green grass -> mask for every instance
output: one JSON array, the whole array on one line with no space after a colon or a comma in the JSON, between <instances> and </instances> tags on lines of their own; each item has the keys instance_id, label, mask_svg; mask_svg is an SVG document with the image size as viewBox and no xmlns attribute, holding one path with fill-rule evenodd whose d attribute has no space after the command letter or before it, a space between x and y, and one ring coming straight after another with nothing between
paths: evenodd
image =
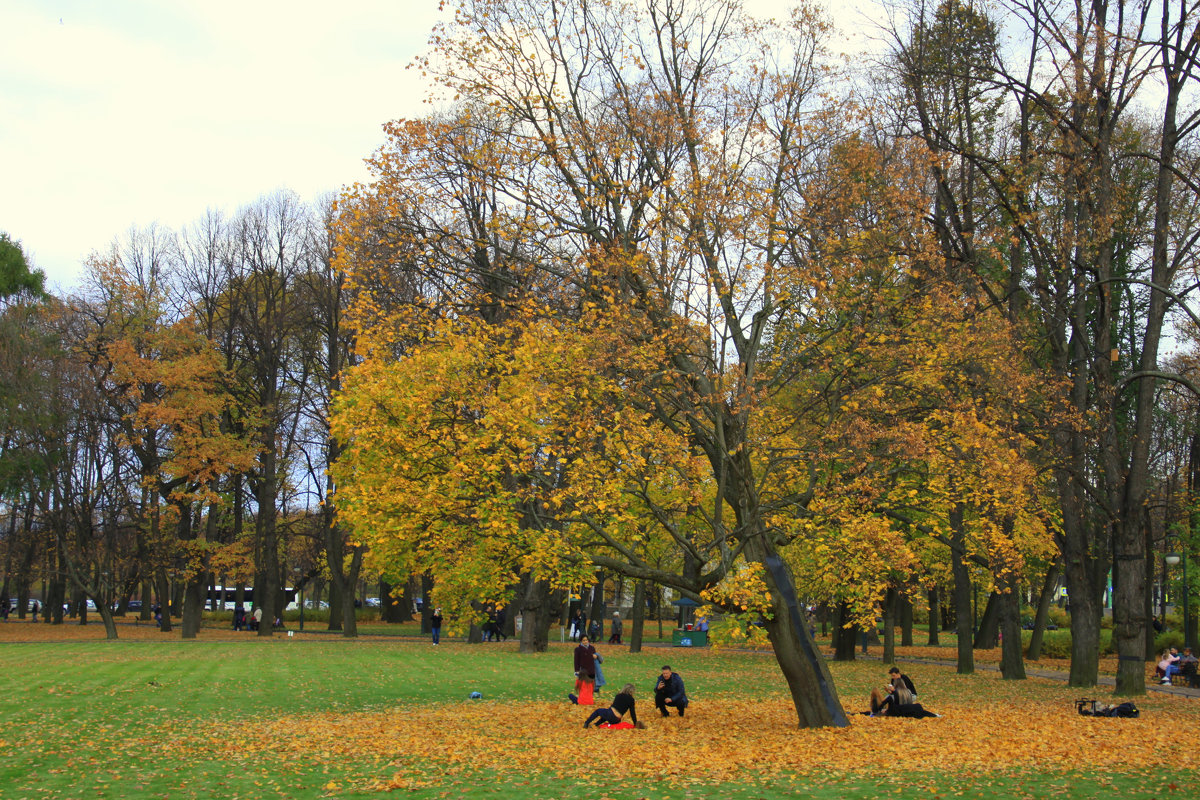
<instances>
[{"instance_id":1,"label":"green grass","mask_svg":"<svg viewBox=\"0 0 1200 800\"><path fill-rule=\"evenodd\" d=\"M169 641L66 642L0 645L0 669L10 679L0 706L8 746L0 750L0 798L295 798L380 796L323 788L331 782L361 786L363 776L380 767L376 760L351 754L339 760L263 759L234 764L183 745L198 734L249 721L310 713L389 710L404 704L461 704L472 690L497 703L561 699L570 680L570 645L556 645L547 654L519 655L514 645L445 645L435 650L423 642L280 638L222 643ZM881 753L878 774L786 780L774 786L733 783L680 790L661 786L624 786L610 764L593 764L581 748L578 777L565 780L551 774L479 774L469 779L449 778L434 787L402 793L413 798L488 796L523 798L680 797L712 798L855 797L1071 797L1150 796L1172 781L1183 787L1197 785L1195 772L1146 774L1135 768L1124 774L997 774L975 785L963 785L952 775L913 775L903 772L897 754ZM780 679L772 658L762 654L652 648L636 655L622 651L606 663L609 683L647 685L664 661L685 673L693 697L714 701L731 696L750 699L778 696ZM1072 691L1038 682L1014 687L946 672L937 678L945 697L1003 690L1067 705ZM884 671L878 661L833 666L842 698L863 697Z\"/></svg>"}]
</instances>

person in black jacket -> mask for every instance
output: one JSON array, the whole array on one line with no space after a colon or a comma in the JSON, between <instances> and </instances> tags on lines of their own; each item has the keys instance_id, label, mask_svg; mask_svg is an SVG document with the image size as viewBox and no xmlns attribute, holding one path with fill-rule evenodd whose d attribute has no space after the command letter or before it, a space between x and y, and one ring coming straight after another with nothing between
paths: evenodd
<instances>
[{"instance_id":1,"label":"person in black jacket","mask_svg":"<svg viewBox=\"0 0 1200 800\"><path fill-rule=\"evenodd\" d=\"M655 687L655 704L663 717L669 716L667 705L677 708L679 716L683 716L689 702L685 692L683 680L679 674L673 672L669 665L664 665Z\"/></svg>"},{"instance_id":2,"label":"person in black jacket","mask_svg":"<svg viewBox=\"0 0 1200 800\"><path fill-rule=\"evenodd\" d=\"M432 645L438 645L440 641L440 637L443 620L442 610L439 606L430 617L432 641Z\"/></svg>"},{"instance_id":3,"label":"person in black jacket","mask_svg":"<svg viewBox=\"0 0 1200 800\"><path fill-rule=\"evenodd\" d=\"M638 728L643 728L644 724L638 722L635 709L635 701L633 695L635 686L628 682L615 697L610 707L606 708L598 708L594 710L584 723L582 727L587 728L594 722L598 724L605 723L612 725L619 723L627 712L631 722Z\"/></svg>"},{"instance_id":4,"label":"person in black jacket","mask_svg":"<svg viewBox=\"0 0 1200 800\"><path fill-rule=\"evenodd\" d=\"M888 671L889 682L893 691L903 685L911 693L914 698L917 696L917 692L911 679L907 675L902 673L897 667L893 666Z\"/></svg>"}]
</instances>

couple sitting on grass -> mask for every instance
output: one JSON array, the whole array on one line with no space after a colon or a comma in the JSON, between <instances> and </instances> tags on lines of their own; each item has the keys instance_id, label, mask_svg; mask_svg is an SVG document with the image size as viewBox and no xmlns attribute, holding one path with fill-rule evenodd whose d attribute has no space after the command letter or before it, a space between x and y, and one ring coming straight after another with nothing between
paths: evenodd
<instances>
[{"instance_id":1,"label":"couple sitting on grass","mask_svg":"<svg viewBox=\"0 0 1200 800\"><path fill-rule=\"evenodd\" d=\"M889 671L889 682L886 686L872 690L870 701L870 712L862 712L869 716L884 716L917 718L937 717L941 715L925 710L921 704L916 702L916 693L915 686L909 677L901 673L897 667L892 667Z\"/></svg>"}]
</instances>

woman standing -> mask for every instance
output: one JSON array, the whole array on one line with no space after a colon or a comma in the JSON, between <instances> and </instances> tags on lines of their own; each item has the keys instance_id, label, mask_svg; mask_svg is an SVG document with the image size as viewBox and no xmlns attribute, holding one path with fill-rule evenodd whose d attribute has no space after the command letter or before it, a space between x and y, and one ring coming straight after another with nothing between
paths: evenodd
<instances>
[{"instance_id":1,"label":"woman standing","mask_svg":"<svg viewBox=\"0 0 1200 800\"><path fill-rule=\"evenodd\" d=\"M574 671L577 676L581 676L585 674L594 679L596 675L596 665L597 653L589 638L584 634L574 651Z\"/></svg>"}]
</instances>

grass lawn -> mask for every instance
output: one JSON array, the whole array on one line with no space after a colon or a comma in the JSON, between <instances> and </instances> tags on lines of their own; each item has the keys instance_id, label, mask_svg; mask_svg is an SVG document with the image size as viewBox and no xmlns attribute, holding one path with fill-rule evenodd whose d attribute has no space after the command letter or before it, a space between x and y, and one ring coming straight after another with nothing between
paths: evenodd
<instances>
[{"instance_id":1,"label":"grass lawn","mask_svg":"<svg viewBox=\"0 0 1200 800\"><path fill-rule=\"evenodd\" d=\"M994 672L961 677L946 667L911 665L922 703L944 717L930 720L870 719L855 715L848 730L799 731L779 672L768 654L650 647L639 655L601 645L609 685L599 695L606 705L620 683L635 682L644 731L581 730L586 711L565 702L571 683L571 645L555 643L547 653L523 657L512 642L471 646L450 641L436 648L413 636L371 636L349 641L315 632L269 639L205 630L198 642L125 626L118 642L96 640L98 626L9 624L0 626L0 666L10 683L0 703L8 746L0 752L0 798L190 798L441 797L589 798L1108 797L1191 796L1200 784L1200 752L1195 745L1199 701L1156 694L1137 700L1141 719L1089 719L1076 715L1071 701L1085 694L1050 681L1002 682ZM658 718L649 687L664 661L684 675L693 702L685 717ZM886 671L877 661L832 665L840 697L849 711L865 708L867 694ZM1086 694L1107 701L1107 689Z\"/></svg>"}]
</instances>

